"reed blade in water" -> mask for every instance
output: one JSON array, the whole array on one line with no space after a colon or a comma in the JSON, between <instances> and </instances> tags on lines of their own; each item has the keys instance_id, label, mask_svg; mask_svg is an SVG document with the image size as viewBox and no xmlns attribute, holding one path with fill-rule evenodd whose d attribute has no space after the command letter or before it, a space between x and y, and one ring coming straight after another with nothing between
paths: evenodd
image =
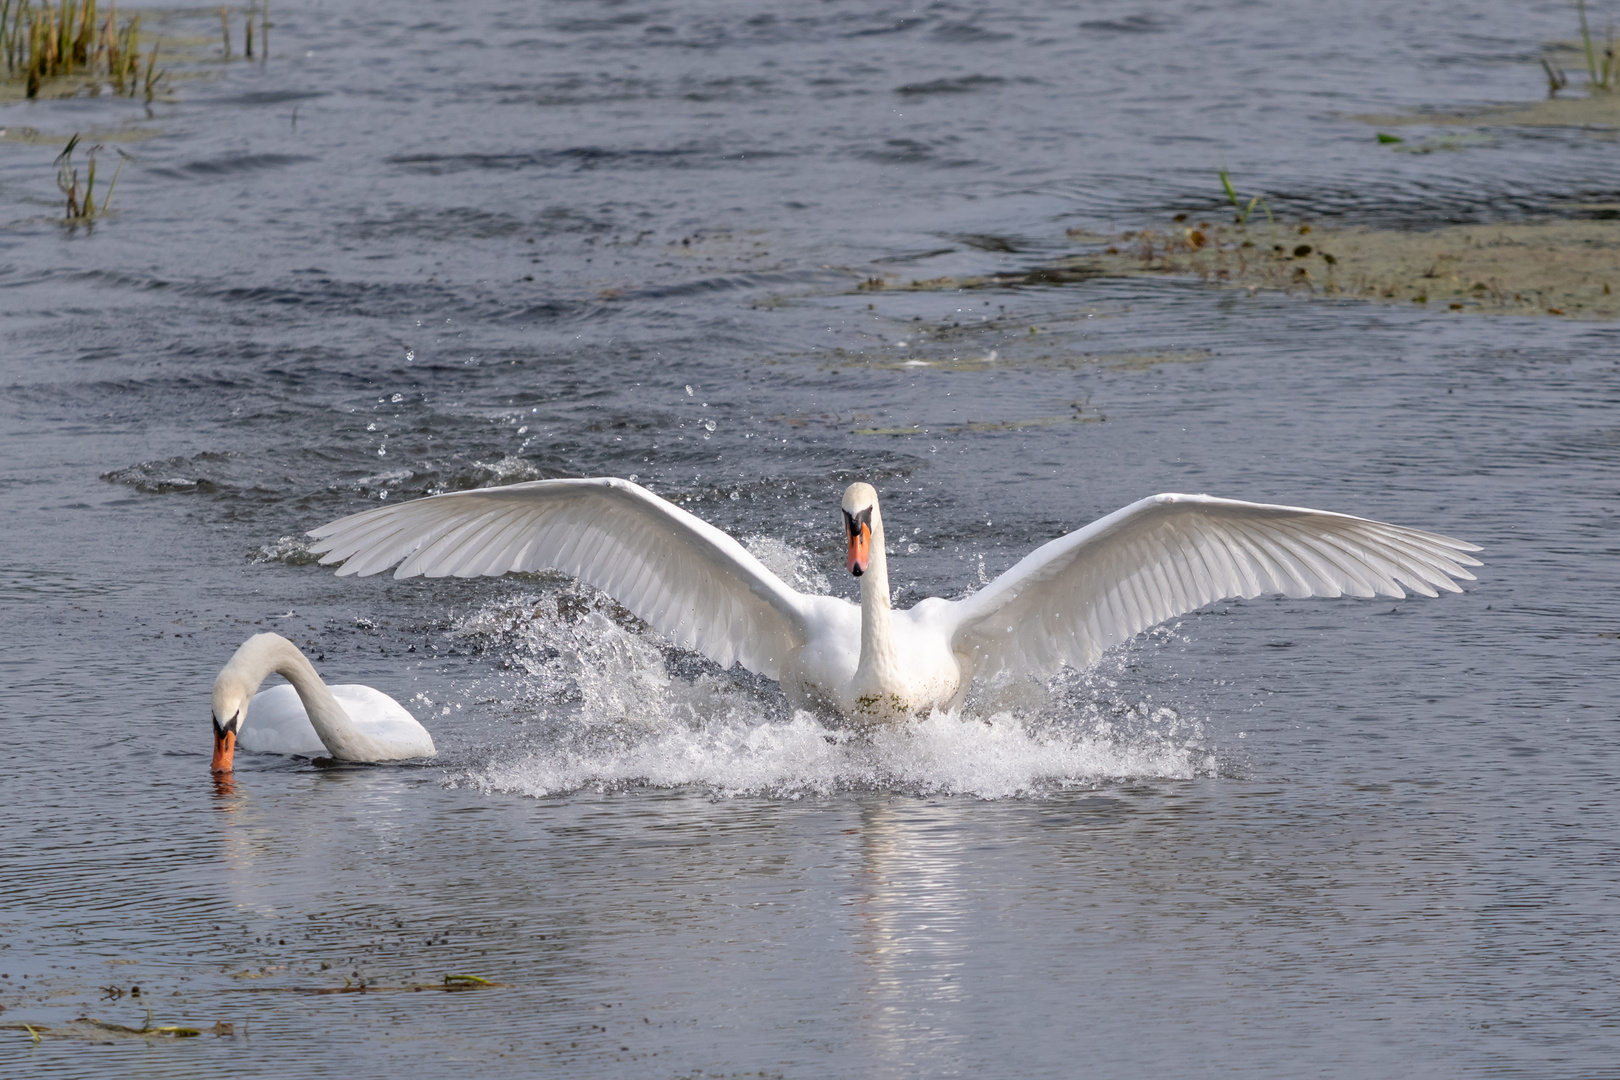
<instances>
[{"instance_id":1,"label":"reed blade in water","mask_svg":"<svg viewBox=\"0 0 1620 1080\"><path fill-rule=\"evenodd\" d=\"M1587 20L1585 0L1576 0L1582 45L1589 77L1588 88L1589 92L1616 90L1620 75L1620 65L1616 64L1616 38L1611 28L1607 45L1603 49L1600 61Z\"/></svg>"},{"instance_id":2,"label":"reed blade in water","mask_svg":"<svg viewBox=\"0 0 1620 1080\"><path fill-rule=\"evenodd\" d=\"M81 215L78 191L78 178L77 171L72 165L72 154L79 141L80 137L76 132L55 160L57 171L57 185L67 198L66 218L71 221L79 219Z\"/></svg>"},{"instance_id":3,"label":"reed blade in water","mask_svg":"<svg viewBox=\"0 0 1620 1080\"><path fill-rule=\"evenodd\" d=\"M1231 181L1227 170L1221 169L1218 174L1225 193L1236 212L1236 223L1240 226L1246 225L1247 219L1258 206L1265 212L1268 222L1275 223L1272 213L1260 194L1254 195L1245 206L1241 201Z\"/></svg>"},{"instance_id":4,"label":"reed blade in water","mask_svg":"<svg viewBox=\"0 0 1620 1080\"><path fill-rule=\"evenodd\" d=\"M31 0L0 0L0 54L5 64L5 79L24 81L26 98L37 98L50 80L75 80L57 91L58 96L67 96L87 88L96 94L105 81L111 83L115 94L132 96L137 92L133 77L138 69L139 13L120 26L115 5L104 20L99 17L95 0L66 0L56 9L44 2L35 7Z\"/></svg>"},{"instance_id":5,"label":"reed blade in water","mask_svg":"<svg viewBox=\"0 0 1620 1080\"><path fill-rule=\"evenodd\" d=\"M119 149L120 160L100 209L96 206L94 194L97 163L96 154L105 147L98 143L89 149L86 183L81 196L77 169L73 166L72 156L80 141L80 135L76 132L55 160L57 171L56 183L67 199L65 220L71 223L87 223L106 213L124 161L130 156Z\"/></svg>"}]
</instances>

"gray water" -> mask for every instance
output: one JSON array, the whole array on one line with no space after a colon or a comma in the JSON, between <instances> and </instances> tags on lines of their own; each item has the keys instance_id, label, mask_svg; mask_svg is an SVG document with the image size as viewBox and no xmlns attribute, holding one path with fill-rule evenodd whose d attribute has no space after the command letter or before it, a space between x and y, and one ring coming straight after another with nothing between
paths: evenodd
<instances>
[{"instance_id":1,"label":"gray water","mask_svg":"<svg viewBox=\"0 0 1620 1080\"><path fill-rule=\"evenodd\" d=\"M1612 132L1501 129L1452 153L1396 154L1351 114L1538 98L1538 44L1574 34L1565 4L1018 4L316 3L273 4L269 60L202 66L154 105L102 97L5 106L0 125L57 134L141 125L110 216L87 228L60 225L49 146L0 142L0 620L0 822L0 1072L44 1076L370 1076L476 1070L482 1076L1606 1076L1617 1059L1620 606L1612 583L1620 493L1620 340L1606 324L1464 316L1136 279L960 292L857 292L859 281L1026 269L1076 249L1065 229L1118 230L1222 214L1219 167L1291 221L1411 226L1498 221L1615 199ZM802 586L855 594L842 568L836 499L851 479L871 480L883 496L899 602L966 592L1042 542L1153 491L1187 491L1332 508L1444 532L1484 545L1479 582L1440 600L1230 602L1182 618L1047 686L993 685L955 716L864 739L790 712L772 683L670 649L568 580L340 580L306 556L302 531L385 500L543 476L633 476L750 543ZM230 782L209 778L208 686L231 649L261 628L292 636L330 681L377 685L424 719L442 752L426 766L350 768L243 754ZM17 1025L144 1024L234 1025L185 1040L31 1038ZM503 985L415 992L459 973Z\"/></svg>"}]
</instances>

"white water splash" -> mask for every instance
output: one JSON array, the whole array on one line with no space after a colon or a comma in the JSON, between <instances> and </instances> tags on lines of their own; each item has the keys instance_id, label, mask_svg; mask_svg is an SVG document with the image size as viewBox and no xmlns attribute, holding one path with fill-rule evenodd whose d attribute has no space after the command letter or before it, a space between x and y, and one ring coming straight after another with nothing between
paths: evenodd
<instances>
[{"instance_id":1,"label":"white water splash","mask_svg":"<svg viewBox=\"0 0 1620 1080\"><path fill-rule=\"evenodd\" d=\"M319 561L320 556L311 550L308 541L300 537L288 535L279 538L275 543L263 545L248 554L252 563L280 562L294 566L310 565Z\"/></svg>"},{"instance_id":2,"label":"white water splash","mask_svg":"<svg viewBox=\"0 0 1620 1080\"><path fill-rule=\"evenodd\" d=\"M976 689L961 715L939 713L895 727L850 730L833 719L790 710L775 684L669 647L603 594L574 584L496 601L457 624L455 636L474 639L506 659L496 695L508 710L518 737L452 784L539 797L581 790L696 787L718 796L751 795L792 798L852 790L890 790L916 794L960 794L988 798L1028 797L1128 778L1190 778L1216 772L1215 754L1204 743L1201 724L1186 722L1172 709L1127 699L1110 680L1092 673L1071 673L1049 685L1007 678ZM791 559L794 550L783 544L772 561Z\"/></svg>"},{"instance_id":3,"label":"white water splash","mask_svg":"<svg viewBox=\"0 0 1620 1080\"><path fill-rule=\"evenodd\" d=\"M815 562L810 552L794 547L779 539L760 534L743 538L745 548L779 578L800 592L822 595L830 593L830 585L826 575L815 568Z\"/></svg>"}]
</instances>

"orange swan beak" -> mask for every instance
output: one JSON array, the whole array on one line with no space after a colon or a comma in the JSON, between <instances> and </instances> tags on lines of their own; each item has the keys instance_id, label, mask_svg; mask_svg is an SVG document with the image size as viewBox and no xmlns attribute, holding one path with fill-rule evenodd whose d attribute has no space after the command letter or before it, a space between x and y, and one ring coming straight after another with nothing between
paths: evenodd
<instances>
[{"instance_id":1,"label":"orange swan beak","mask_svg":"<svg viewBox=\"0 0 1620 1080\"><path fill-rule=\"evenodd\" d=\"M215 745L211 768L212 773L227 773L233 771L233 760L236 732L222 728L215 722Z\"/></svg>"},{"instance_id":2,"label":"orange swan beak","mask_svg":"<svg viewBox=\"0 0 1620 1080\"><path fill-rule=\"evenodd\" d=\"M859 577L869 569L871 535L869 525L864 521L859 524L858 531L849 532L848 555L848 569L853 575Z\"/></svg>"}]
</instances>

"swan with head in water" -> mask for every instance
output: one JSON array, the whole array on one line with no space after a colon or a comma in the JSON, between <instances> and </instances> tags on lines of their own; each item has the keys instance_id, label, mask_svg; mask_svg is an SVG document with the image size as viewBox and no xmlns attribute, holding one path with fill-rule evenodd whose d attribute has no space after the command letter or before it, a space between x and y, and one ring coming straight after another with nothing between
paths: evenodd
<instances>
[{"instance_id":1,"label":"swan with head in water","mask_svg":"<svg viewBox=\"0 0 1620 1080\"><path fill-rule=\"evenodd\" d=\"M512 571L561 570L601 589L680 646L697 650L724 667L734 663L779 681L793 706L833 709L854 720L890 721L960 705L972 680L1007 668L1037 676L1094 663L1105 650L1162 621L1222 599L1280 593L1291 597L1459 592L1453 579L1471 580L1477 546L1448 537L1332 512L1181 494L1151 496L1040 547L980 591L954 600L930 598L900 612L891 608L882 517L873 487L851 484L841 500L849 570L860 580L861 604L792 590L730 536L635 484L616 478L548 480L444 494L355 514L311 531L323 564L343 563L338 574L371 575L399 563L394 577L496 575Z\"/></svg>"},{"instance_id":2,"label":"swan with head in water","mask_svg":"<svg viewBox=\"0 0 1620 1080\"><path fill-rule=\"evenodd\" d=\"M212 696L215 748L212 771L232 772L234 751L239 742L245 751L332 758L343 761L382 762L434 756L436 750L430 735L399 703L381 692L364 685L326 685L307 658L293 643L275 633L260 633L243 643L215 679ZM281 674L289 682L257 693L258 687L269 674Z\"/></svg>"}]
</instances>

